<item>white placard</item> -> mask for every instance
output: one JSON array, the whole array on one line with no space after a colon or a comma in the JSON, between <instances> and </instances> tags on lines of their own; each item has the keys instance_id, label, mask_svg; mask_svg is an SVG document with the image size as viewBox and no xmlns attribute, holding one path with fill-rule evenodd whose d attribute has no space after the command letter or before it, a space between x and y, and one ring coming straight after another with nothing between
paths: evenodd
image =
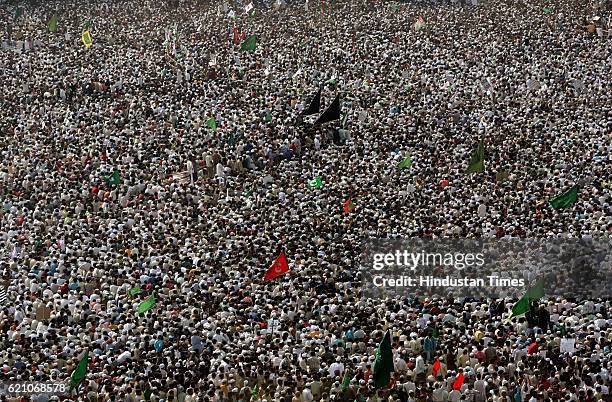
<instances>
[{"instance_id":1,"label":"white placard","mask_svg":"<svg viewBox=\"0 0 612 402\"><path fill-rule=\"evenodd\" d=\"M575 343L576 339L574 338L562 338L560 344L560 353L568 353L573 354L575 351Z\"/></svg>"}]
</instances>

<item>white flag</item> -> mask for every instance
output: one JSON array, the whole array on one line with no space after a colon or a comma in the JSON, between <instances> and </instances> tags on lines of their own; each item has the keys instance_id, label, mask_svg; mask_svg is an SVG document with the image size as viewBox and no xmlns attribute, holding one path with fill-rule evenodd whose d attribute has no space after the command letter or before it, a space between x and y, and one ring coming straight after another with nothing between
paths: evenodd
<instances>
[{"instance_id":1,"label":"white flag","mask_svg":"<svg viewBox=\"0 0 612 402\"><path fill-rule=\"evenodd\" d=\"M245 8L245 10L248 14L254 7L252 1L251 3L249 3Z\"/></svg>"},{"instance_id":2,"label":"white flag","mask_svg":"<svg viewBox=\"0 0 612 402\"><path fill-rule=\"evenodd\" d=\"M540 84L537 80L533 79L528 79L527 81L527 85L528 89L534 91L539 89L540 88Z\"/></svg>"}]
</instances>

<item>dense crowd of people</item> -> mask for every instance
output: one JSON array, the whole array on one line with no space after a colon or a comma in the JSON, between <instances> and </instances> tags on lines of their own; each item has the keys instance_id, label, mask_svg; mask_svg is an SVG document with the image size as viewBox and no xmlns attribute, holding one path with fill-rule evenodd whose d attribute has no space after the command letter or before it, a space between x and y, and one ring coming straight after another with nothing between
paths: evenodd
<instances>
[{"instance_id":1,"label":"dense crowd of people","mask_svg":"<svg viewBox=\"0 0 612 402\"><path fill-rule=\"evenodd\" d=\"M33 400L190 402L203 401L599 401L610 401L612 324L609 297L549 295L539 299L528 314L507 319L515 298L497 299L424 297L418 294L373 299L363 294L359 265L363 243L371 238L566 239L609 239L612 228L612 85L612 26L607 2L494 0L389 2L354 0L258 3L247 12L248 3L181 0L169 3L149 0L4 2L0 7L0 278L9 298L0 309L0 383L69 381L84 353L88 353L87 376L67 395L37 395ZM394 370L387 386L377 388L372 378L377 346L387 331L391 334ZM319 126L301 114L321 87L323 112L339 94L342 118ZM578 184L578 198L570 208L553 209L547 200ZM471 154L481 140L485 150L485 173L465 174ZM283 251L291 271L272 280L262 281L265 272ZM153 295L157 301L148 311L138 313L138 307ZM80 37L84 29L90 30L93 46L85 48ZM255 51L243 50L241 44L255 34ZM23 396L5 393L0 400L19 401ZM397 169L408 154L411 166ZM318 175L322 186L308 185ZM610 280L600 285L609 294Z\"/></svg>"}]
</instances>

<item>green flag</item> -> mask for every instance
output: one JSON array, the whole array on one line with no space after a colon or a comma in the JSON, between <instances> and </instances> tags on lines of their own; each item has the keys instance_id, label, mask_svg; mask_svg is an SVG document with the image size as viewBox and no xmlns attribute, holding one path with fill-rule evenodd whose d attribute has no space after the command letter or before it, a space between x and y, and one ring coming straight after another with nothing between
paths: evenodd
<instances>
[{"instance_id":1,"label":"green flag","mask_svg":"<svg viewBox=\"0 0 612 402\"><path fill-rule=\"evenodd\" d=\"M480 173L484 172L484 161L485 157L484 150L484 143L481 139L477 148L472 155L466 173Z\"/></svg>"},{"instance_id":2,"label":"green flag","mask_svg":"<svg viewBox=\"0 0 612 402\"><path fill-rule=\"evenodd\" d=\"M83 26L86 29L91 28L92 24L91 25L91 21L92 20L88 19L84 21Z\"/></svg>"},{"instance_id":3,"label":"green flag","mask_svg":"<svg viewBox=\"0 0 612 402\"><path fill-rule=\"evenodd\" d=\"M562 337L565 338L567 334L567 330L565 326L563 324L558 327Z\"/></svg>"},{"instance_id":4,"label":"green flag","mask_svg":"<svg viewBox=\"0 0 612 402\"><path fill-rule=\"evenodd\" d=\"M14 16L14 20L18 20L23 14L23 8L19 7L16 7Z\"/></svg>"},{"instance_id":5,"label":"green flag","mask_svg":"<svg viewBox=\"0 0 612 402\"><path fill-rule=\"evenodd\" d=\"M270 122L272 120L272 116L271 112L268 111L265 116L264 119L266 122Z\"/></svg>"},{"instance_id":6,"label":"green flag","mask_svg":"<svg viewBox=\"0 0 612 402\"><path fill-rule=\"evenodd\" d=\"M211 117L207 122L209 128L215 131L216 131L217 127L216 121L214 117Z\"/></svg>"},{"instance_id":7,"label":"green flag","mask_svg":"<svg viewBox=\"0 0 612 402\"><path fill-rule=\"evenodd\" d=\"M526 313L530 310L530 302L529 297L525 294L518 302L513 305L511 314L509 318L509 319Z\"/></svg>"},{"instance_id":8,"label":"green flag","mask_svg":"<svg viewBox=\"0 0 612 402\"><path fill-rule=\"evenodd\" d=\"M393 357L391 343L390 332L387 330L377 349L376 355L376 359L374 363L372 378L373 378L375 387L380 388L385 387L390 381L391 377L391 373L393 370Z\"/></svg>"},{"instance_id":9,"label":"green flag","mask_svg":"<svg viewBox=\"0 0 612 402\"><path fill-rule=\"evenodd\" d=\"M563 193L550 199L550 205L555 209L562 209L571 207L575 203L577 199L578 186L574 184L570 189Z\"/></svg>"},{"instance_id":10,"label":"green flag","mask_svg":"<svg viewBox=\"0 0 612 402\"><path fill-rule=\"evenodd\" d=\"M48 28L49 32L56 32L57 30L58 21L56 15L53 15L49 21L48 24Z\"/></svg>"},{"instance_id":11,"label":"green flag","mask_svg":"<svg viewBox=\"0 0 612 402\"><path fill-rule=\"evenodd\" d=\"M349 388L350 382L350 369L347 369L345 372L341 386L341 390L344 391Z\"/></svg>"},{"instance_id":12,"label":"green flag","mask_svg":"<svg viewBox=\"0 0 612 402\"><path fill-rule=\"evenodd\" d=\"M117 185L121 184L121 178L120 173L118 170L114 170L113 174L107 177L106 180L108 185Z\"/></svg>"},{"instance_id":13,"label":"green flag","mask_svg":"<svg viewBox=\"0 0 612 402\"><path fill-rule=\"evenodd\" d=\"M543 289L544 282L541 278L532 288L528 289L524 296L512 307L512 312L509 319L526 313L530 310L530 302L533 300L537 300L544 296L544 287Z\"/></svg>"},{"instance_id":14,"label":"green flag","mask_svg":"<svg viewBox=\"0 0 612 402\"><path fill-rule=\"evenodd\" d=\"M250 35L241 45L241 51L254 51L256 46L256 36L254 35Z\"/></svg>"},{"instance_id":15,"label":"green flag","mask_svg":"<svg viewBox=\"0 0 612 402\"><path fill-rule=\"evenodd\" d=\"M130 289L129 293L131 297L133 297L141 293L141 289L138 284L131 289Z\"/></svg>"},{"instance_id":16,"label":"green flag","mask_svg":"<svg viewBox=\"0 0 612 402\"><path fill-rule=\"evenodd\" d=\"M88 350L83 356L79 362L76 368L73 372L70 379L70 390L71 390L77 387L81 381L85 379L87 373L88 357L89 359Z\"/></svg>"},{"instance_id":17,"label":"green flag","mask_svg":"<svg viewBox=\"0 0 612 402\"><path fill-rule=\"evenodd\" d=\"M553 11L550 8L546 7L545 8L544 6L543 11L545 14L549 14Z\"/></svg>"},{"instance_id":18,"label":"green flag","mask_svg":"<svg viewBox=\"0 0 612 402\"><path fill-rule=\"evenodd\" d=\"M143 313L147 311L152 308L155 304L156 300L154 295L151 296L141 303L139 305L137 309L138 313Z\"/></svg>"},{"instance_id":19,"label":"green flag","mask_svg":"<svg viewBox=\"0 0 612 402\"><path fill-rule=\"evenodd\" d=\"M258 393L257 389L258 387L257 383L252 389L251 392L251 396L254 398L256 398Z\"/></svg>"},{"instance_id":20,"label":"green flag","mask_svg":"<svg viewBox=\"0 0 612 402\"><path fill-rule=\"evenodd\" d=\"M308 186L311 188L315 188L319 189L322 188L322 181L321 176L317 176L312 180L308 181Z\"/></svg>"},{"instance_id":21,"label":"green flag","mask_svg":"<svg viewBox=\"0 0 612 402\"><path fill-rule=\"evenodd\" d=\"M400 169L400 170L405 168L411 166L412 163L412 159L410 154L409 154L398 164L397 168Z\"/></svg>"}]
</instances>

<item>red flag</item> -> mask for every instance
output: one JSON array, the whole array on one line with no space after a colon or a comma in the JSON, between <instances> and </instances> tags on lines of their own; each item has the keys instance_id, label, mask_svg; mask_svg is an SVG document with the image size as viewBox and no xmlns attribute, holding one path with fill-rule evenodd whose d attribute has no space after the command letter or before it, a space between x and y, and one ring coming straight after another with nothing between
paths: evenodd
<instances>
[{"instance_id":1,"label":"red flag","mask_svg":"<svg viewBox=\"0 0 612 402\"><path fill-rule=\"evenodd\" d=\"M537 353L538 349L538 345L537 342L533 342L527 349L528 355L531 355Z\"/></svg>"},{"instance_id":2,"label":"red flag","mask_svg":"<svg viewBox=\"0 0 612 402\"><path fill-rule=\"evenodd\" d=\"M460 373L457 377L453 385L453 389L456 390L460 390L462 385L464 381L464 377L463 373Z\"/></svg>"},{"instance_id":3,"label":"red flag","mask_svg":"<svg viewBox=\"0 0 612 402\"><path fill-rule=\"evenodd\" d=\"M264 277L264 282L275 278L289 271L288 263L284 252L281 252L279 256L269 269L267 271Z\"/></svg>"},{"instance_id":4,"label":"red flag","mask_svg":"<svg viewBox=\"0 0 612 402\"><path fill-rule=\"evenodd\" d=\"M441 366L439 358L437 358L434 363L433 366L433 376L436 377L438 372L439 371Z\"/></svg>"},{"instance_id":5,"label":"red flag","mask_svg":"<svg viewBox=\"0 0 612 402\"><path fill-rule=\"evenodd\" d=\"M239 43L240 39L239 41L239 34L237 29L235 25L234 26L234 43L235 45Z\"/></svg>"},{"instance_id":6,"label":"red flag","mask_svg":"<svg viewBox=\"0 0 612 402\"><path fill-rule=\"evenodd\" d=\"M348 214L354 209L354 205L350 198L345 202L343 202L343 208L345 213Z\"/></svg>"}]
</instances>

